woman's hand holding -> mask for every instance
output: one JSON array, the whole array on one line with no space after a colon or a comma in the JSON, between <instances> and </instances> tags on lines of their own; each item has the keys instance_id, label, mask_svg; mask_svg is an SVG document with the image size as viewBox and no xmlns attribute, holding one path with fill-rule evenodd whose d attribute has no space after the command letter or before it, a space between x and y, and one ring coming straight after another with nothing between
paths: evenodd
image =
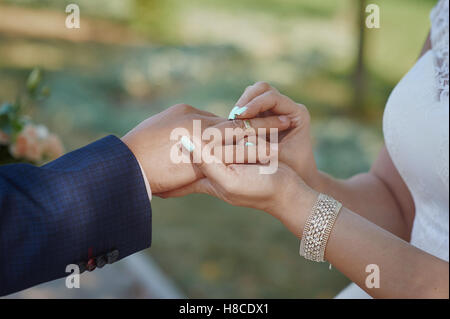
<instances>
[{"instance_id":1,"label":"woman's hand holding","mask_svg":"<svg viewBox=\"0 0 450 319\"><path fill-rule=\"evenodd\" d=\"M247 107L245 111L236 117L240 119L247 119L271 116L275 115L288 117L290 122L290 130L279 133L279 142L280 160L295 170L298 175L310 186L314 188L318 184L321 177L317 168L313 153L310 131L310 116L308 110L304 105L296 103L265 82L258 82L253 85L246 88L244 92L235 105L242 107Z\"/></svg>"},{"instance_id":2,"label":"woman's hand holding","mask_svg":"<svg viewBox=\"0 0 450 319\"><path fill-rule=\"evenodd\" d=\"M193 193L205 193L216 197L236 206L250 207L266 211L278 219L292 232L300 239L303 229L303 225L317 198L318 193L312 189L320 177L313 155L310 131L310 119L309 114L305 106L296 103L276 90L265 82L258 82L248 87L235 105L242 107L247 107L245 111L236 117L240 119L250 119L253 127L257 120L280 118L286 117L285 122L289 123L289 130L279 130L278 152L279 165L277 171L273 174L260 174L260 165L250 164L236 164L226 165L219 159L211 163L202 158L201 162L194 165L204 177L188 185L175 190L157 195L164 198L184 196ZM199 144L194 151L198 152ZM201 153L196 157L201 159Z\"/></svg>"},{"instance_id":3,"label":"woman's hand holding","mask_svg":"<svg viewBox=\"0 0 450 319\"><path fill-rule=\"evenodd\" d=\"M300 238L303 231L303 226L310 211L316 200L318 194L304 183L302 179L287 165L280 163L275 173L271 174L261 174L261 164L234 164L226 165L218 158L212 161L205 159L205 153L201 151L201 145L195 144L193 157L201 158L200 162L194 164L203 173L204 177L189 185L176 190L157 195L164 198L171 197L178 197L193 193L204 193L214 196L235 206L249 207L265 211L281 221L293 234Z\"/></svg>"}]
</instances>

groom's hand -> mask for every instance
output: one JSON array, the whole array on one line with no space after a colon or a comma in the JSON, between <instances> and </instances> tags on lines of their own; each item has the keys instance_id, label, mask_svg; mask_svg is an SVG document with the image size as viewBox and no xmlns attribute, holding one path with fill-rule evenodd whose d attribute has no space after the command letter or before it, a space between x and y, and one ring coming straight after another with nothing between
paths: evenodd
<instances>
[{"instance_id":1,"label":"groom's hand","mask_svg":"<svg viewBox=\"0 0 450 319\"><path fill-rule=\"evenodd\" d=\"M193 120L201 120L202 129L227 121L223 118L218 117L211 113L199 110L189 105L183 104L177 104L160 113L148 118L122 137L122 141L130 148L141 165L149 182L152 193L155 194L177 188L194 181L201 177L202 173L192 165L188 163L173 163L170 158L170 151L172 147L177 141L170 140L171 131L177 128L186 128L192 135L193 125Z\"/></svg>"}]
</instances>

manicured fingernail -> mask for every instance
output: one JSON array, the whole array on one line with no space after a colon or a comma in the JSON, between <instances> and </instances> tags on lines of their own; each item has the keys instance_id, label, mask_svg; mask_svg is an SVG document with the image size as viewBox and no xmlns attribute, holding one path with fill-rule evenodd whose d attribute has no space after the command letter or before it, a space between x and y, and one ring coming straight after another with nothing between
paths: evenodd
<instances>
[{"instance_id":1,"label":"manicured fingernail","mask_svg":"<svg viewBox=\"0 0 450 319\"><path fill-rule=\"evenodd\" d=\"M187 136L182 136L181 141L182 144L185 149L191 153L195 150L195 146L190 140Z\"/></svg>"},{"instance_id":2,"label":"manicured fingernail","mask_svg":"<svg viewBox=\"0 0 450 319\"><path fill-rule=\"evenodd\" d=\"M228 119L230 120L234 120L236 116L236 115L240 115L246 111L247 109L247 107L244 107L234 106L232 110L230 112Z\"/></svg>"},{"instance_id":3,"label":"manicured fingernail","mask_svg":"<svg viewBox=\"0 0 450 319\"><path fill-rule=\"evenodd\" d=\"M234 120L236 115L235 113L238 108L239 110L239 107L238 106L234 106L230 112L228 118L230 120Z\"/></svg>"},{"instance_id":4,"label":"manicured fingernail","mask_svg":"<svg viewBox=\"0 0 450 319\"><path fill-rule=\"evenodd\" d=\"M244 120L243 122L246 129L250 129L251 127L249 120Z\"/></svg>"},{"instance_id":5,"label":"manicured fingernail","mask_svg":"<svg viewBox=\"0 0 450 319\"><path fill-rule=\"evenodd\" d=\"M245 107L242 107L238 109L235 111L236 115L240 115L244 113L247 109L247 107L243 106Z\"/></svg>"},{"instance_id":6,"label":"manicured fingernail","mask_svg":"<svg viewBox=\"0 0 450 319\"><path fill-rule=\"evenodd\" d=\"M255 146L255 144L251 142L247 142L246 141L245 146Z\"/></svg>"},{"instance_id":7,"label":"manicured fingernail","mask_svg":"<svg viewBox=\"0 0 450 319\"><path fill-rule=\"evenodd\" d=\"M286 123L290 121L289 117L283 115L278 117L281 122Z\"/></svg>"}]
</instances>

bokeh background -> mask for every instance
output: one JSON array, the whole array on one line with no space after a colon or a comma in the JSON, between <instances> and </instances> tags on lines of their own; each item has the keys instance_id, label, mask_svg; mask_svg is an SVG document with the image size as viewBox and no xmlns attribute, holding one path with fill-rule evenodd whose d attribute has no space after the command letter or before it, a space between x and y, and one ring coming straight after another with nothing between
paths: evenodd
<instances>
[{"instance_id":1,"label":"bokeh background","mask_svg":"<svg viewBox=\"0 0 450 319\"><path fill-rule=\"evenodd\" d=\"M67 150L75 149L108 134L122 135L142 120L176 103L186 103L225 117L246 86L258 80L267 81L291 98L308 106L312 114L316 156L321 169L337 177L344 178L368 169L383 142L381 127L384 105L392 88L416 61L429 29L429 13L435 0L372 0L380 9L380 29L368 29L361 26L361 17L365 18L364 1L352 0L107 0L2 0L0 4L0 102L13 101L23 88L27 76L32 68L39 67L44 71L44 83L52 89L51 97L29 112L34 120L44 124L61 137ZM165 200L153 198L153 246L147 252L187 297L196 298L331 298L349 282L335 269L328 271L328 265L307 262L298 256L298 241L276 220L261 211L234 207L204 195L191 195L184 198ZM81 29L65 29L65 5L77 3L81 11Z\"/></svg>"}]
</instances>

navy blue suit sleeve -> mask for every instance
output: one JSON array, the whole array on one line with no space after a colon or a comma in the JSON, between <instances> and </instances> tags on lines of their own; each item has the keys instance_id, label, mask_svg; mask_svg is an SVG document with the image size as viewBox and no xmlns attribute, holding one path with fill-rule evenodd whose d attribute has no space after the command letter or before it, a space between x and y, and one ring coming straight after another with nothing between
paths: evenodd
<instances>
[{"instance_id":1,"label":"navy blue suit sleeve","mask_svg":"<svg viewBox=\"0 0 450 319\"><path fill-rule=\"evenodd\" d=\"M69 153L41 167L24 164L0 166L0 295L8 294L41 283L69 275L65 271L67 265L86 261L90 258L115 250L119 251L119 259L151 246L151 208L143 177L138 163L133 154L118 137L108 136L87 146Z\"/></svg>"}]
</instances>

